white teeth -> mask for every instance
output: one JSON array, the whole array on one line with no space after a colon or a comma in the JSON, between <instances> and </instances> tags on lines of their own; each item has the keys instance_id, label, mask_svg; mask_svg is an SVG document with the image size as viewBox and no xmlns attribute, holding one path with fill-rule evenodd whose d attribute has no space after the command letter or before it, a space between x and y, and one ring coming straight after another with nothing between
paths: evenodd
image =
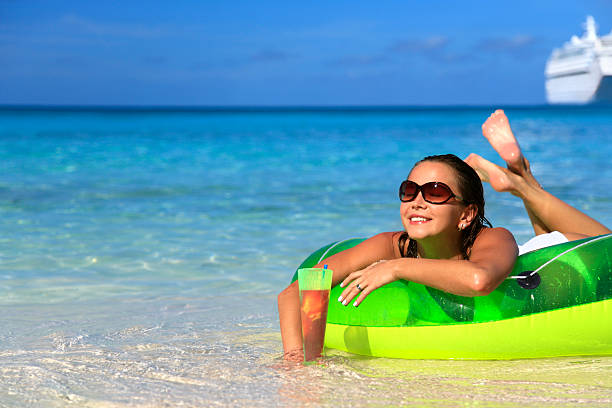
<instances>
[{"instance_id":1,"label":"white teeth","mask_svg":"<svg viewBox=\"0 0 612 408\"><path fill-rule=\"evenodd\" d=\"M413 217L412 216L411 221L416 222L423 222L427 221L427 219L422 217Z\"/></svg>"}]
</instances>

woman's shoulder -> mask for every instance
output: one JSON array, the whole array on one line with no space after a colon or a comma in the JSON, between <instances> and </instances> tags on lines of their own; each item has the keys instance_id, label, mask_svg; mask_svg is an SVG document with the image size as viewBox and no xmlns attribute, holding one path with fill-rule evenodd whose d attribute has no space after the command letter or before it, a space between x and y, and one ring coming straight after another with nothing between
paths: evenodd
<instances>
[{"instance_id":1,"label":"woman's shoulder","mask_svg":"<svg viewBox=\"0 0 612 408\"><path fill-rule=\"evenodd\" d=\"M511 237L514 238L513 234L507 229L503 227L483 227L481 231L478 236L492 235L497 236Z\"/></svg>"},{"instance_id":2,"label":"woman's shoulder","mask_svg":"<svg viewBox=\"0 0 612 408\"><path fill-rule=\"evenodd\" d=\"M517 247L515 239L512 233L508 229L501 227L484 227L479 233L474 242L473 247L477 247L494 245L496 246L503 245L507 245Z\"/></svg>"},{"instance_id":3,"label":"woman's shoulder","mask_svg":"<svg viewBox=\"0 0 612 408\"><path fill-rule=\"evenodd\" d=\"M386 258L392 257L401 257L399 249L399 241L401 236L405 234L405 231L390 231L388 232L383 232L375 235L369 238L362 243L370 250L376 249L376 252L385 254Z\"/></svg>"}]
</instances>

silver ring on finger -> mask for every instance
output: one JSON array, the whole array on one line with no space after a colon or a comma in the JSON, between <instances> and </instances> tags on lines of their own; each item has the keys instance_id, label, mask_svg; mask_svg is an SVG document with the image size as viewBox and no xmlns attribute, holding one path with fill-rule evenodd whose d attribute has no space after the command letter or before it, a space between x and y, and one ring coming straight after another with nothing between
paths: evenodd
<instances>
[{"instance_id":1,"label":"silver ring on finger","mask_svg":"<svg viewBox=\"0 0 612 408\"><path fill-rule=\"evenodd\" d=\"M363 291L363 288L358 284L356 284L356 288L360 291Z\"/></svg>"}]
</instances>

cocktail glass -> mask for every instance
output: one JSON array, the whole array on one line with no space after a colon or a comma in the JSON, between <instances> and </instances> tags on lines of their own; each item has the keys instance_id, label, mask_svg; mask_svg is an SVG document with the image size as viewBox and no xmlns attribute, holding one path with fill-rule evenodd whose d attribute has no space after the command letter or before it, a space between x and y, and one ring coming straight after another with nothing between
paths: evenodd
<instances>
[{"instance_id":1,"label":"cocktail glass","mask_svg":"<svg viewBox=\"0 0 612 408\"><path fill-rule=\"evenodd\" d=\"M305 268L298 270L298 283L300 291L301 315L304 359L306 361L311 361L321 356L323 348L328 308L332 277L332 270L324 268Z\"/></svg>"}]
</instances>

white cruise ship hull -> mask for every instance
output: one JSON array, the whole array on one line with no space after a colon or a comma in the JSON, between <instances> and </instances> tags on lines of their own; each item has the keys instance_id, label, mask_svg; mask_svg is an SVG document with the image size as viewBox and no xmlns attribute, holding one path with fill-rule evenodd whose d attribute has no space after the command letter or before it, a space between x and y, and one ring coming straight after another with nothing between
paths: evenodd
<instances>
[{"instance_id":1,"label":"white cruise ship hull","mask_svg":"<svg viewBox=\"0 0 612 408\"><path fill-rule=\"evenodd\" d=\"M578 67L574 66L565 70L552 66L547 67L546 93L548 102L552 104L582 104L602 102L607 102L612 103L612 57L607 57L595 62Z\"/></svg>"},{"instance_id":2,"label":"white cruise ship hull","mask_svg":"<svg viewBox=\"0 0 612 408\"><path fill-rule=\"evenodd\" d=\"M592 102L595 100L602 78L599 73L588 72L584 72L570 75L554 77L547 80L546 85L547 99L550 104L584 104Z\"/></svg>"}]
</instances>

